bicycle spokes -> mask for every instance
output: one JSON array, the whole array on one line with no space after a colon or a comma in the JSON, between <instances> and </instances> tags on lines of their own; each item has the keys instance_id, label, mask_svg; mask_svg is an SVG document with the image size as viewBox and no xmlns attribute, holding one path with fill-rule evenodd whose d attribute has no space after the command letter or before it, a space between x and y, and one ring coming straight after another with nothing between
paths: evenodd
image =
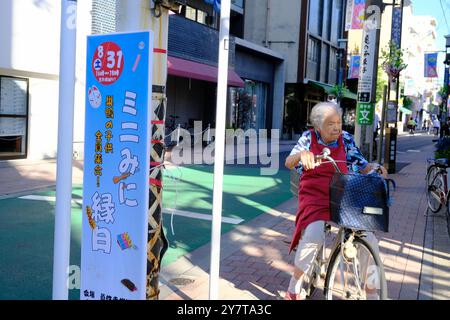
<instances>
[{"instance_id":1,"label":"bicycle spokes","mask_svg":"<svg viewBox=\"0 0 450 320\"><path fill-rule=\"evenodd\" d=\"M359 300L376 300L380 299L380 282L381 284L380 274L377 266L370 253L364 245L354 244L358 254L351 259L347 259L341 254L337 259L333 267L331 278L330 287L332 299Z\"/></svg>"}]
</instances>

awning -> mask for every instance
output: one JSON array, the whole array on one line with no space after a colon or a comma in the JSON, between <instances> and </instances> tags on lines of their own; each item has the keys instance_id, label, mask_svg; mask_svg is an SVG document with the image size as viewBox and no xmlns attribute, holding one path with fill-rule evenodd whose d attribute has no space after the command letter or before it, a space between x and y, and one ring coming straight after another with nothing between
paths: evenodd
<instances>
[{"instance_id":1,"label":"awning","mask_svg":"<svg viewBox=\"0 0 450 320\"><path fill-rule=\"evenodd\" d=\"M401 107L399 108L402 113L407 115L412 114L412 111L404 107Z\"/></svg>"},{"instance_id":2,"label":"awning","mask_svg":"<svg viewBox=\"0 0 450 320\"><path fill-rule=\"evenodd\" d=\"M217 83L218 74L218 68L213 66L208 65L174 57L168 55L168 74L175 76L200 80ZM228 69L228 85L235 87L244 87L245 83L234 70Z\"/></svg>"},{"instance_id":3,"label":"awning","mask_svg":"<svg viewBox=\"0 0 450 320\"><path fill-rule=\"evenodd\" d=\"M329 84L326 84L321 82L310 80L309 79L308 83L315 87L323 89L327 94L335 94L334 86ZM353 100L357 100L357 95L354 93L353 93L347 89L344 88L343 92L343 96L342 98L352 99Z\"/></svg>"}]
</instances>

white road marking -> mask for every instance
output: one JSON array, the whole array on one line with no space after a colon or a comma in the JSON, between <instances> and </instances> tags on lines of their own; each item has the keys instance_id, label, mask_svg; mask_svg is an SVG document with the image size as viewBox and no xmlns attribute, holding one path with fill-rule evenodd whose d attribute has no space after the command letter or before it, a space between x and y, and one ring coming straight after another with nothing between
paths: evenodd
<instances>
[{"instance_id":1,"label":"white road marking","mask_svg":"<svg viewBox=\"0 0 450 320\"><path fill-rule=\"evenodd\" d=\"M212 215L198 213L167 208L165 208L161 211L166 214L173 214L177 216L182 216L197 219L203 220L212 221ZM27 196L20 197L20 199L28 200L43 201L55 202L57 197L45 196L29 195ZM236 225L241 223L245 220L237 218L222 217L222 222L225 223L232 224ZM82 200L72 200L72 203L82 206Z\"/></svg>"}]
</instances>

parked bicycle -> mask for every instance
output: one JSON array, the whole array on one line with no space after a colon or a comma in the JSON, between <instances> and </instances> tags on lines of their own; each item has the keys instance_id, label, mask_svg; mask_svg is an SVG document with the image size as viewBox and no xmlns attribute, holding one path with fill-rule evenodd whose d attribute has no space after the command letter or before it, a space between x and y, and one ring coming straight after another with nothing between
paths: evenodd
<instances>
[{"instance_id":1,"label":"parked bicycle","mask_svg":"<svg viewBox=\"0 0 450 320\"><path fill-rule=\"evenodd\" d=\"M388 231L388 215L389 189L390 183L395 184L392 179L383 179L379 174L381 170L377 170L378 174L360 175L342 174L337 166L336 161L329 156L330 152L326 147L322 155L315 157L319 160L324 159L332 163L336 171L330 186L330 208L332 220L338 227L338 231L331 248L331 253L327 260L325 241L310 269L304 276L302 285L307 297L312 296L317 286L320 277L324 278L324 295L327 300L343 299L350 300L384 300L388 297L386 280L384 268L378 252L378 247L374 247L370 239L376 240L371 231ZM331 224L325 222L324 237L331 232ZM372 198L365 203L361 203L361 198ZM351 187L352 180L361 180ZM362 185L367 190L367 194L360 190ZM378 198L374 203L374 197Z\"/></svg>"},{"instance_id":2,"label":"parked bicycle","mask_svg":"<svg viewBox=\"0 0 450 320\"><path fill-rule=\"evenodd\" d=\"M450 218L449 199L450 198L447 179L447 170L450 166L449 160L445 158L441 159L427 159L428 165L426 178L427 192L428 208L434 213L438 212L442 207L442 206L446 206L446 211Z\"/></svg>"}]
</instances>

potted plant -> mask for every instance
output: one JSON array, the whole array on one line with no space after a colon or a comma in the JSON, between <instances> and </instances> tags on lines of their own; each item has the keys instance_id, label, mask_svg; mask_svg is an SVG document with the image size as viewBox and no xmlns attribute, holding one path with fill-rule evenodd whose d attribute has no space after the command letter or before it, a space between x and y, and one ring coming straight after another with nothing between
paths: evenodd
<instances>
[{"instance_id":1,"label":"potted plant","mask_svg":"<svg viewBox=\"0 0 450 320\"><path fill-rule=\"evenodd\" d=\"M408 65L404 63L403 55L404 53L402 49L397 47L391 40L388 45L388 50L382 50L382 65L381 63L382 68L388 75L391 81L391 82L395 83L398 79L401 71L405 69Z\"/></svg>"}]
</instances>

